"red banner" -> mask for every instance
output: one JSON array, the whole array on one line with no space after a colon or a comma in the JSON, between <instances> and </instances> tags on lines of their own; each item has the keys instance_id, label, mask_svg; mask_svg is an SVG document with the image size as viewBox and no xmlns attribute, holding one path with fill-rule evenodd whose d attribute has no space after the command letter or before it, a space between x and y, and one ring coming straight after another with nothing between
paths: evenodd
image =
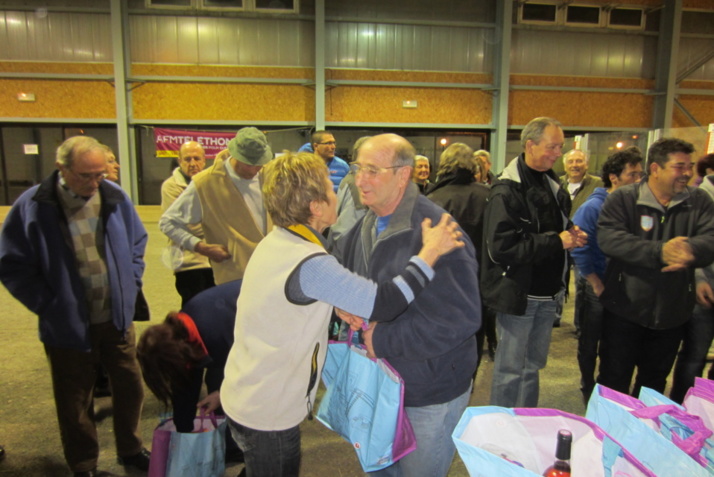
<instances>
[{"instance_id":1,"label":"red banner","mask_svg":"<svg viewBox=\"0 0 714 477\"><path fill-rule=\"evenodd\" d=\"M202 145L207 159L212 159L221 151L227 148L229 141L235 137L235 132L215 132L199 131L177 130L158 128L154 128L154 137L157 157L178 157L180 148L183 143L190 141L195 141Z\"/></svg>"}]
</instances>

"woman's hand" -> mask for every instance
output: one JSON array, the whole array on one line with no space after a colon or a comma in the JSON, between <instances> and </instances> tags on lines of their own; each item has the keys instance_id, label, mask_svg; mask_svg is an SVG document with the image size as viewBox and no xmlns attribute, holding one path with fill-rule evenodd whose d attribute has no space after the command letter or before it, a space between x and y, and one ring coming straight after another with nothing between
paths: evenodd
<instances>
[{"instance_id":1,"label":"woman's hand","mask_svg":"<svg viewBox=\"0 0 714 477\"><path fill-rule=\"evenodd\" d=\"M458 228L458 223L448 214L444 213L436 226L431 226L431 219L425 218L422 223L422 241L423 245L418 255L421 258L432 268L440 256L445 255L456 249L464 247L465 245L462 239L462 233Z\"/></svg>"},{"instance_id":2,"label":"woman's hand","mask_svg":"<svg viewBox=\"0 0 714 477\"><path fill-rule=\"evenodd\" d=\"M206 396L204 399L197 403L197 408L203 408L204 413L208 414L216 410L221 405L220 396L220 391L214 391Z\"/></svg>"},{"instance_id":3,"label":"woman's hand","mask_svg":"<svg viewBox=\"0 0 714 477\"><path fill-rule=\"evenodd\" d=\"M349 327L354 331L360 331L365 321L360 317L356 316L338 308L335 308L335 312L339 318L351 326Z\"/></svg>"}]
</instances>

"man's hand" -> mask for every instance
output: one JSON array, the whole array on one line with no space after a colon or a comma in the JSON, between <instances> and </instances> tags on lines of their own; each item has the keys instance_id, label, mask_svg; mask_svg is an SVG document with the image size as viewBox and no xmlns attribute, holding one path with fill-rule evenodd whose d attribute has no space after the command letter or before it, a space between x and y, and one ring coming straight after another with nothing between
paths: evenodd
<instances>
[{"instance_id":1,"label":"man's hand","mask_svg":"<svg viewBox=\"0 0 714 477\"><path fill-rule=\"evenodd\" d=\"M666 242L662 248L662 260L667 266L660 271L664 272L679 271L687 268L694 260L693 252L687 238L683 236L678 236Z\"/></svg>"},{"instance_id":2,"label":"man's hand","mask_svg":"<svg viewBox=\"0 0 714 477\"><path fill-rule=\"evenodd\" d=\"M217 409L221 405L220 396L220 391L214 391L206 396L204 399L197 403L197 408L203 408L205 414L211 413Z\"/></svg>"},{"instance_id":3,"label":"man's hand","mask_svg":"<svg viewBox=\"0 0 714 477\"><path fill-rule=\"evenodd\" d=\"M590 274L584 276L584 277L593 289L593 291L597 297L600 297L604 290L604 285L599 277L595 272Z\"/></svg>"},{"instance_id":4,"label":"man's hand","mask_svg":"<svg viewBox=\"0 0 714 477\"><path fill-rule=\"evenodd\" d=\"M462 238L462 233L458 228L458 223L448 214L444 213L436 226L431 227L432 222L430 218L425 218L422 222L422 241L423 245L418 256L428 263L432 268L440 256L447 254L454 250L465 246Z\"/></svg>"},{"instance_id":5,"label":"man's hand","mask_svg":"<svg viewBox=\"0 0 714 477\"><path fill-rule=\"evenodd\" d=\"M378 323L376 322L370 322L367 330L362 333L362 337L365 345L367 349L367 357L371 358L375 358L377 357L374 350L373 345L372 336L375 329Z\"/></svg>"},{"instance_id":6,"label":"man's hand","mask_svg":"<svg viewBox=\"0 0 714 477\"><path fill-rule=\"evenodd\" d=\"M219 263L232 257L224 245L214 244L208 244L202 241L197 243L194 249L195 252L208 257L208 258L214 262Z\"/></svg>"},{"instance_id":7,"label":"man's hand","mask_svg":"<svg viewBox=\"0 0 714 477\"><path fill-rule=\"evenodd\" d=\"M696 290L696 298L698 303L706 308L712 308L714 305L714 292L710 284L706 281L702 281L697 283Z\"/></svg>"},{"instance_id":8,"label":"man's hand","mask_svg":"<svg viewBox=\"0 0 714 477\"><path fill-rule=\"evenodd\" d=\"M354 331L358 331L362 329L362 325L365 321L360 317L356 316L338 308L335 308L335 312L339 318L351 326L349 327Z\"/></svg>"},{"instance_id":9,"label":"man's hand","mask_svg":"<svg viewBox=\"0 0 714 477\"><path fill-rule=\"evenodd\" d=\"M583 231L577 226L574 226L569 229L562 232L559 235L563 244L563 249L571 251L575 248L582 247L587 244L587 233Z\"/></svg>"}]
</instances>

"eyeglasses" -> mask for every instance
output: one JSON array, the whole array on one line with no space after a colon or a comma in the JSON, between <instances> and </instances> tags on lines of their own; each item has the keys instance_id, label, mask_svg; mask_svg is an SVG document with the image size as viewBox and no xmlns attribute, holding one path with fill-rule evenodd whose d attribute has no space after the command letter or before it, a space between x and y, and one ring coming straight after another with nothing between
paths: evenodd
<instances>
[{"instance_id":1,"label":"eyeglasses","mask_svg":"<svg viewBox=\"0 0 714 477\"><path fill-rule=\"evenodd\" d=\"M316 144L321 145L335 146L336 144L336 142L334 141L330 141L326 142L318 143Z\"/></svg>"},{"instance_id":2,"label":"eyeglasses","mask_svg":"<svg viewBox=\"0 0 714 477\"><path fill-rule=\"evenodd\" d=\"M372 165L364 165L357 163L351 163L349 167L351 172L356 175L358 174L362 174L369 178L374 178L380 173L384 172L390 169L395 169L400 168L405 166L401 165L386 167L380 167Z\"/></svg>"},{"instance_id":3,"label":"eyeglasses","mask_svg":"<svg viewBox=\"0 0 714 477\"><path fill-rule=\"evenodd\" d=\"M69 168L65 169L67 170L84 182L89 182L93 181L100 182L109 175L106 173L77 173L73 171Z\"/></svg>"}]
</instances>

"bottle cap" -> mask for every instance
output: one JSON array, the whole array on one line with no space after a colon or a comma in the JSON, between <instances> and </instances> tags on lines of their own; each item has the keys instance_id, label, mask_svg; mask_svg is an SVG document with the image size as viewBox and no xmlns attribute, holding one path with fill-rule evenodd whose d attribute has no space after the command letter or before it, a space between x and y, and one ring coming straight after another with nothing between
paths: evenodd
<instances>
[{"instance_id":1,"label":"bottle cap","mask_svg":"<svg viewBox=\"0 0 714 477\"><path fill-rule=\"evenodd\" d=\"M560 460L569 460L571 453L572 433L566 429L561 429L558 433L558 438L556 450L556 458Z\"/></svg>"}]
</instances>

